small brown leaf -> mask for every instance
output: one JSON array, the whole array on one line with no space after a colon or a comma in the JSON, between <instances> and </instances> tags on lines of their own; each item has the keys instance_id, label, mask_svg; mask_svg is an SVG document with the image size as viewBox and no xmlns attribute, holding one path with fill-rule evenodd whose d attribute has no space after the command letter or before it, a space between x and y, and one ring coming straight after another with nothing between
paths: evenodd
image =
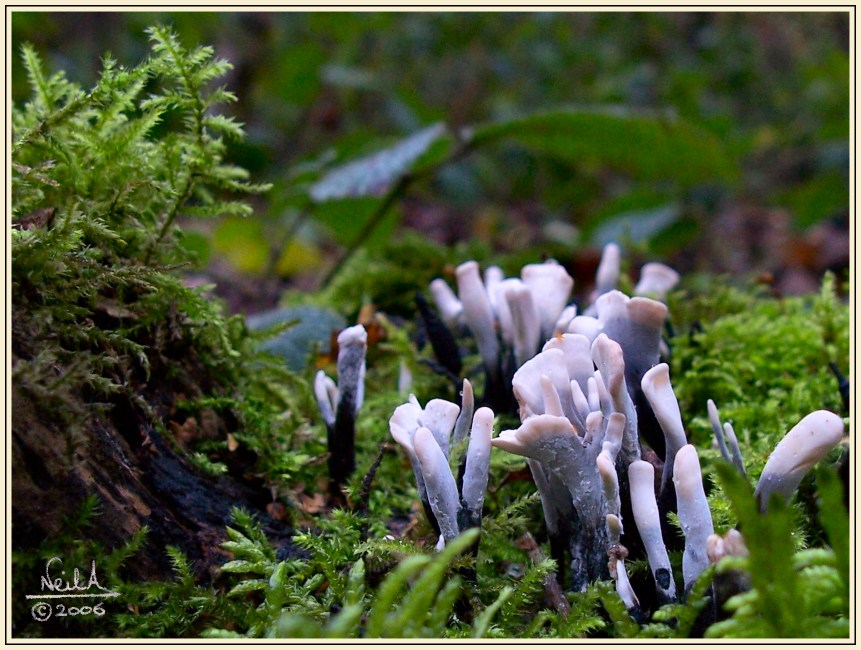
<instances>
[{"instance_id":1,"label":"small brown leaf","mask_svg":"<svg viewBox=\"0 0 861 650\"><path fill-rule=\"evenodd\" d=\"M289 512L285 505L279 502L272 502L267 504L266 509L269 516L276 520L281 521L287 520L289 516Z\"/></svg>"},{"instance_id":2,"label":"small brown leaf","mask_svg":"<svg viewBox=\"0 0 861 650\"><path fill-rule=\"evenodd\" d=\"M121 304L117 300L103 298L96 304L95 309L107 314L113 318L120 319L137 319L137 314Z\"/></svg>"},{"instance_id":3,"label":"small brown leaf","mask_svg":"<svg viewBox=\"0 0 861 650\"><path fill-rule=\"evenodd\" d=\"M20 229L30 230L34 228L45 228L50 225L54 218L56 213L56 208L52 207L48 207L35 210L21 217L18 221L18 225Z\"/></svg>"},{"instance_id":4,"label":"small brown leaf","mask_svg":"<svg viewBox=\"0 0 861 650\"><path fill-rule=\"evenodd\" d=\"M220 421L218 416L214 409L210 408L203 408L199 414L200 420L199 425L201 432L201 438L208 440L215 440L219 438L219 427Z\"/></svg>"},{"instance_id":5,"label":"small brown leaf","mask_svg":"<svg viewBox=\"0 0 861 650\"><path fill-rule=\"evenodd\" d=\"M229 452L233 452L237 450L239 446L239 442L236 439L232 434L228 433L227 436L227 444Z\"/></svg>"},{"instance_id":6,"label":"small brown leaf","mask_svg":"<svg viewBox=\"0 0 861 650\"><path fill-rule=\"evenodd\" d=\"M197 436L198 429L196 419L193 417L188 417L181 426L175 421L169 421L169 425L177 439L183 445L193 441Z\"/></svg>"},{"instance_id":7,"label":"small brown leaf","mask_svg":"<svg viewBox=\"0 0 861 650\"><path fill-rule=\"evenodd\" d=\"M299 508L304 512L310 514L316 514L325 508L326 502L325 496L321 493L317 493L312 496L309 496L305 494L300 494L298 498Z\"/></svg>"}]
</instances>

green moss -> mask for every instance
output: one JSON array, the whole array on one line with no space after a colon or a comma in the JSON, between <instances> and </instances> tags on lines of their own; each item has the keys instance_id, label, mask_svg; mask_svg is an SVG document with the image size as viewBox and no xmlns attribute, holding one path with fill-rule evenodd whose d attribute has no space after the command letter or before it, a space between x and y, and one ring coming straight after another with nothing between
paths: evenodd
<instances>
[{"instance_id":1,"label":"green moss","mask_svg":"<svg viewBox=\"0 0 861 650\"><path fill-rule=\"evenodd\" d=\"M230 385L238 380L242 323L225 319L218 303L185 286L169 267L184 259L175 224L178 214L249 214L250 206L230 196L266 189L246 182L245 172L224 162L225 140L242 136L239 125L216 113L218 106L235 98L222 88L207 91L210 82L226 73L230 64L213 57L212 48L185 49L169 29L151 28L152 56L137 67L127 69L106 57L100 81L89 92L66 80L62 73L47 75L33 49L25 45L23 53L33 91L31 101L13 109L13 211L12 216L13 376L16 386L34 396L66 431L74 432L102 400L121 391L137 402L136 383L158 376L205 370L212 384ZM173 365L178 351L194 350L195 357Z\"/></svg>"},{"instance_id":2,"label":"green moss","mask_svg":"<svg viewBox=\"0 0 861 650\"><path fill-rule=\"evenodd\" d=\"M758 295L758 291L719 287L721 282L716 278L709 292L694 298L680 292L673 297L670 307L677 333L672 343L672 368L673 384L693 439L699 446L709 446L712 435L706 414L706 400L713 399L719 409L722 420L731 422L742 445L750 471L756 476L776 442L805 415L818 408L842 413L842 404L837 381L829 368L832 361L846 374L849 363L849 307L835 296L832 276L826 276L821 295L780 299ZM699 323L699 331L686 332L693 322Z\"/></svg>"}]
</instances>

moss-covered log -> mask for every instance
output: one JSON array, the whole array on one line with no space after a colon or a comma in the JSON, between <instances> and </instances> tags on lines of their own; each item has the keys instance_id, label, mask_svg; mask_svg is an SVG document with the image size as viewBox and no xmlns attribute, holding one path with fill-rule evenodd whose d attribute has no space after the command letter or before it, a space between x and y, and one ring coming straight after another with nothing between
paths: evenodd
<instances>
[{"instance_id":1,"label":"moss-covered log","mask_svg":"<svg viewBox=\"0 0 861 650\"><path fill-rule=\"evenodd\" d=\"M222 89L208 90L208 83L231 67L205 47L190 53L168 29L152 28L153 55L136 68L123 68L108 58L97 86L86 92L60 74L48 75L32 47L22 50L34 97L15 114L12 253L12 420L13 549L26 553L50 542L86 500L96 497L98 512L87 532L108 548L120 546L144 526L148 529L146 550L129 563L128 570L143 579L170 575L169 544L184 551L203 575L227 555L219 548L232 508L239 506L260 517L276 540L287 540L290 528L265 516L273 496L258 470L259 448L273 447L262 433L273 436L272 413L285 410L284 403L249 407L255 381L266 382L266 363L254 361L254 346L241 319L228 319L214 299L185 285L171 267L190 259L175 221L188 215L249 214L250 205L224 197L266 189L245 182L245 171L224 163L225 137L241 138L242 129L229 118L216 115L214 107L234 98ZM227 436L244 434L260 443L232 444ZM204 453L194 446L200 441L209 445Z\"/></svg>"},{"instance_id":2,"label":"moss-covered log","mask_svg":"<svg viewBox=\"0 0 861 650\"><path fill-rule=\"evenodd\" d=\"M208 476L191 464L129 404L118 405L106 416L93 417L79 430L74 448L68 449L65 433L57 424L44 421L38 404L19 390L13 389L12 494L13 549L21 551L37 548L45 540L62 533L63 522L72 518L86 497L94 494L98 500L97 515L90 530L92 539L108 548L120 546L145 525L149 530L144 550L127 566L129 574L141 579L170 578L171 563L164 549L171 544L184 551L201 577L206 577L228 558L221 546L232 508L239 507L256 514L273 542L292 552L290 527L267 516L265 507L272 497L262 486L244 485L227 476Z\"/></svg>"}]
</instances>

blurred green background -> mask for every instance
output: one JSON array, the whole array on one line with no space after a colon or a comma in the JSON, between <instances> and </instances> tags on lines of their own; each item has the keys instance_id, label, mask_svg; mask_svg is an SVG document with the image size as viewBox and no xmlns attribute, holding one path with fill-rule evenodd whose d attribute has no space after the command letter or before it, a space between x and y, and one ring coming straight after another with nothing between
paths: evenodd
<instances>
[{"instance_id":1,"label":"blurred green background","mask_svg":"<svg viewBox=\"0 0 861 650\"><path fill-rule=\"evenodd\" d=\"M256 200L254 218L185 223L187 247L198 254L197 280L217 282L232 310L256 310L274 304L285 289L317 289L360 236L364 251L398 243L406 233L417 232L423 240L447 244L468 241L495 255L554 254L588 279L604 241L620 240L634 257L659 257L684 270L767 275L779 291L793 293L815 289L822 271L849 265L849 14L829 12L527 13L220 13L202 12L94 13L13 11L12 50L33 42L52 70L65 69L69 78L88 86L96 80L102 55L108 51L123 64L134 65L149 51L143 28L154 23L172 24L188 47L206 43L235 65L226 83L239 100L227 109L246 125L246 141L231 144L230 159L251 170L253 180L273 182L272 191ZM311 201L308 190L337 165L374 153L440 121L452 130L495 122L517 135L519 117L562 108L588 111L597 107L628 116L646 115L685 125L676 147L660 148L660 131L609 132L593 121L580 122L575 140L560 139L551 122L533 125L530 137L503 139L463 152L397 192L389 210L365 239L361 232L382 198L370 195L345 200ZM15 103L27 99L27 79L17 55L13 61L12 93Z\"/></svg>"}]
</instances>

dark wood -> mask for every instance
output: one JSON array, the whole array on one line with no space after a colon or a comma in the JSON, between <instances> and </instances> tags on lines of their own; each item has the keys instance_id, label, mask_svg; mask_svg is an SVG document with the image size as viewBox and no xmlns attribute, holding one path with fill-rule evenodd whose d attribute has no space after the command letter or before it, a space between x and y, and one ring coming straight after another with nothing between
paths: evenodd
<instances>
[{"instance_id":1,"label":"dark wood","mask_svg":"<svg viewBox=\"0 0 861 650\"><path fill-rule=\"evenodd\" d=\"M246 485L225 476L213 477L201 473L148 424L132 404L119 402L105 415L93 416L74 437L72 445L67 444L67 433L54 424L43 420L37 403L13 386L12 415L12 548L24 551L37 548L45 541L61 533L63 521L75 513L89 494L98 497L97 515L86 531L89 541L97 541L108 549L120 546L144 525L150 528L144 549L128 562L127 574L140 580L172 578L173 574L165 548L172 544L184 550L201 579L211 580L217 567L229 558L220 547L234 506L246 509L257 517L272 542L280 546L282 554L295 555L299 553L290 540L292 532L288 526L267 516L266 507L271 498L263 486Z\"/></svg>"}]
</instances>

